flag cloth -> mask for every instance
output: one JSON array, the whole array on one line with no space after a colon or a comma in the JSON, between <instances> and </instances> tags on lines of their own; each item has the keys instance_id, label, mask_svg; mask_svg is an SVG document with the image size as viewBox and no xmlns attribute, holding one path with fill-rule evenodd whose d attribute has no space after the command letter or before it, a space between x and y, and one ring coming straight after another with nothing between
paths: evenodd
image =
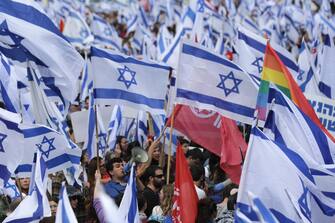
<instances>
[{"instance_id":1,"label":"flag cloth","mask_svg":"<svg viewBox=\"0 0 335 223\"><path fill-rule=\"evenodd\" d=\"M127 185L121 202L119 207L117 216L121 219L122 222L127 223L140 223L138 206L137 199L136 178L136 172L135 163L133 163L132 166L131 171Z\"/></svg>"},{"instance_id":2,"label":"flag cloth","mask_svg":"<svg viewBox=\"0 0 335 223\"><path fill-rule=\"evenodd\" d=\"M216 112L198 109L184 105L176 105L175 110L173 128L177 130L199 145L220 157L220 166L229 176L234 183L239 184L241 172L241 167L246 152L247 146L237 126L235 121L229 119L222 116ZM167 120L167 125L170 126L171 121L171 117Z\"/></svg>"},{"instance_id":3,"label":"flag cloth","mask_svg":"<svg viewBox=\"0 0 335 223\"><path fill-rule=\"evenodd\" d=\"M63 182L59 195L59 200L57 208L55 223L74 223L78 222L76 217L74 213L69 200L68 195L66 188L65 183Z\"/></svg>"},{"instance_id":4,"label":"flag cloth","mask_svg":"<svg viewBox=\"0 0 335 223\"><path fill-rule=\"evenodd\" d=\"M273 215L269 209L264 204L261 200L261 199L257 197L253 194L250 192L248 192L249 199L251 203L251 207L253 211L257 214L258 218L260 221L260 223L278 223L278 221Z\"/></svg>"},{"instance_id":5,"label":"flag cloth","mask_svg":"<svg viewBox=\"0 0 335 223\"><path fill-rule=\"evenodd\" d=\"M110 51L91 47L92 68L94 75L94 91L95 103L101 105L115 104L127 106L140 110L147 111L153 114L164 114L164 103L168 82L168 78L170 71L170 67L150 62L144 60L140 60Z\"/></svg>"},{"instance_id":6,"label":"flag cloth","mask_svg":"<svg viewBox=\"0 0 335 223\"><path fill-rule=\"evenodd\" d=\"M221 156L221 144L222 144L220 132L221 117L218 113L206 110L202 110L184 105L176 105L175 110L173 128L185 135L190 139L218 156ZM167 125L170 126L171 116L167 122Z\"/></svg>"},{"instance_id":7,"label":"flag cloth","mask_svg":"<svg viewBox=\"0 0 335 223\"><path fill-rule=\"evenodd\" d=\"M287 195L288 192L297 199L299 208L304 215L311 222L333 222L335 215L335 205L334 198L326 197L327 192L321 191L320 188L326 186L328 190L332 190L332 183L325 185L318 185L315 178L311 173L312 164L303 158L300 154L281 144L274 142L269 139L257 128L253 128L248 147L248 152L244 163L237 201L237 209L253 221L259 220L255 212L251 211L251 204L248 196L248 192L252 193L260 199L269 209L279 222L301 222L301 218Z\"/></svg>"},{"instance_id":8,"label":"flag cloth","mask_svg":"<svg viewBox=\"0 0 335 223\"><path fill-rule=\"evenodd\" d=\"M195 222L197 215L197 208L198 198L188 164L182 149L181 145L177 146L176 163L176 171L174 191L174 195L173 199L174 203L173 205L172 214L173 222L177 223L188 222Z\"/></svg>"},{"instance_id":9,"label":"flag cloth","mask_svg":"<svg viewBox=\"0 0 335 223\"><path fill-rule=\"evenodd\" d=\"M73 101L77 95L73 89L75 89L76 82L85 62L80 55L62 34L59 30L44 12L42 8L36 3L32 1L24 0L15 1L11 0L2 0L0 3L0 26L2 31L0 37L1 46L0 48L1 52L14 61L19 62L25 67L28 61L32 62L35 68L40 68L44 78L49 79L48 86L61 97L68 101Z\"/></svg>"},{"instance_id":10,"label":"flag cloth","mask_svg":"<svg viewBox=\"0 0 335 223\"><path fill-rule=\"evenodd\" d=\"M177 80L176 103L188 105L196 107L200 109L206 109L215 111L225 116L238 121L251 124L253 121L254 113L256 106L257 90L256 86L252 83L251 78L237 65L210 50L185 40L182 44L179 65Z\"/></svg>"},{"instance_id":11,"label":"flag cloth","mask_svg":"<svg viewBox=\"0 0 335 223\"><path fill-rule=\"evenodd\" d=\"M110 150L114 150L116 143L116 139L119 134L120 136L120 132L122 123L122 113L121 108L119 105L115 105L113 109L111 117L108 128L108 143Z\"/></svg>"},{"instance_id":12,"label":"flag cloth","mask_svg":"<svg viewBox=\"0 0 335 223\"><path fill-rule=\"evenodd\" d=\"M137 117L136 137L136 139L135 140L139 141L140 145L144 148L144 144L145 144L148 138L148 115L146 112L140 111L139 110Z\"/></svg>"},{"instance_id":13,"label":"flag cloth","mask_svg":"<svg viewBox=\"0 0 335 223\"><path fill-rule=\"evenodd\" d=\"M242 135L237 126L236 122L228 118L222 117L221 122L221 138L222 142L221 146L220 163L221 168L227 173L229 177L234 183L239 184L242 168L243 163L247 148L247 145Z\"/></svg>"},{"instance_id":14,"label":"flag cloth","mask_svg":"<svg viewBox=\"0 0 335 223\"><path fill-rule=\"evenodd\" d=\"M271 88L269 94L269 101L275 101L271 104L269 113L264 128L264 133L270 138L288 147L305 154L309 159L313 159L317 164L334 164L335 156L335 143L305 114L286 96L280 91L274 88Z\"/></svg>"},{"instance_id":15,"label":"flag cloth","mask_svg":"<svg viewBox=\"0 0 335 223\"><path fill-rule=\"evenodd\" d=\"M259 92L257 100L257 104L258 116L260 120L265 120L267 113L267 106L270 86L270 82L276 85L286 95L320 128L325 132L325 134L335 142L334 138L324 127L319 120L313 109L305 97L297 84L288 70L279 58L277 54L271 47L268 42L266 49L264 62L263 67L261 83L259 88Z\"/></svg>"},{"instance_id":16,"label":"flag cloth","mask_svg":"<svg viewBox=\"0 0 335 223\"><path fill-rule=\"evenodd\" d=\"M42 218L51 216L51 212L48 200L46 193L47 187L47 167L45 162L40 151L37 151L36 162L34 166L34 170L32 171L31 180L29 188L29 193L18 206L3 222L10 223L20 222L25 223L35 223L39 222Z\"/></svg>"},{"instance_id":17,"label":"flag cloth","mask_svg":"<svg viewBox=\"0 0 335 223\"><path fill-rule=\"evenodd\" d=\"M23 146L23 136L22 132L18 126L20 121L19 116L15 113L13 113L3 109L0 109L0 188L4 188L10 177L12 173L13 175L15 170L20 163L23 156L24 147Z\"/></svg>"},{"instance_id":18,"label":"flag cloth","mask_svg":"<svg viewBox=\"0 0 335 223\"><path fill-rule=\"evenodd\" d=\"M64 135L46 126L34 124L20 124L19 126L23 133L24 137L24 144L25 148L22 153L24 154L22 160L16 170L16 174L21 177L29 177L31 173L33 164L34 154L36 151L40 151L48 170L47 169L47 173L53 173L64 169L71 166L80 164L81 150L79 147L72 147L69 143Z\"/></svg>"}]
</instances>

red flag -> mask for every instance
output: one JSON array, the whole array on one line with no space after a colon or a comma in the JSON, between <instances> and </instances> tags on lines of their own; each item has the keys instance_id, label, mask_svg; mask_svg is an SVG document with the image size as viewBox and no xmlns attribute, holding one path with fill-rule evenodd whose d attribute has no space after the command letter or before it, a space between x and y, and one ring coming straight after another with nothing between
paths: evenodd
<instances>
[{"instance_id":1,"label":"red flag","mask_svg":"<svg viewBox=\"0 0 335 223\"><path fill-rule=\"evenodd\" d=\"M228 118L222 117L221 124L221 140L222 138L221 152L220 167L226 172L230 178L234 183L239 184L242 168L241 164L242 164L247 149L247 145L242 135L237 126L236 122Z\"/></svg>"},{"instance_id":2,"label":"red flag","mask_svg":"<svg viewBox=\"0 0 335 223\"><path fill-rule=\"evenodd\" d=\"M198 198L193 181L189 168L188 164L183 152L181 144L177 147L176 158L176 171L174 191L174 196L173 198L174 202L172 212L173 223L191 223L195 222L197 215L197 208Z\"/></svg>"},{"instance_id":3,"label":"red flag","mask_svg":"<svg viewBox=\"0 0 335 223\"><path fill-rule=\"evenodd\" d=\"M184 105L177 105L175 108L175 115L173 127L196 143L200 145L221 158L220 163L221 168L225 171L233 182L238 185L241 173L242 154L245 154L247 146L235 122L227 118L222 117L218 113L205 110L194 109ZM170 125L170 118L167 124ZM220 129L220 122L221 124L221 132Z\"/></svg>"},{"instance_id":4,"label":"red flag","mask_svg":"<svg viewBox=\"0 0 335 223\"><path fill-rule=\"evenodd\" d=\"M175 107L175 111L173 128L177 130L188 137L194 142L209 150L211 152L219 156L221 155L221 139L219 126L220 122L220 116L218 113L205 110L194 109L184 105L178 105ZM170 120L169 118L168 125L169 125Z\"/></svg>"}]
</instances>

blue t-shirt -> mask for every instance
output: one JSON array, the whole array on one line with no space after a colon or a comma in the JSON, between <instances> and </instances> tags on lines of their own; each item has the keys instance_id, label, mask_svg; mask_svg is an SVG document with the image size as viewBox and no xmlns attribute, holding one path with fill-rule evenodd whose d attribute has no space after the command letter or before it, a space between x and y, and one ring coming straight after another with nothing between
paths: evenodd
<instances>
[{"instance_id":1,"label":"blue t-shirt","mask_svg":"<svg viewBox=\"0 0 335 223\"><path fill-rule=\"evenodd\" d=\"M117 182L116 182L111 181L106 184L105 184L104 188L107 194L113 198L115 199L117 197L122 193L124 193L126 187L126 183L122 184L121 184Z\"/></svg>"}]
</instances>

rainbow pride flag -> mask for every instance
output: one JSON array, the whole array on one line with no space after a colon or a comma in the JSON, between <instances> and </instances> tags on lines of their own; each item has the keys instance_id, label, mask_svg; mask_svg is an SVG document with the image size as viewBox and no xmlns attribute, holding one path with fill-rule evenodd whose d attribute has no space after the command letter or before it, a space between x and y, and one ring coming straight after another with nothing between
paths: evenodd
<instances>
[{"instance_id":1,"label":"rainbow pride flag","mask_svg":"<svg viewBox=\"0 0 335 223\"><path fill-rule=\"evenodd\" d=\"M315 113L314 109L313 109L297 84L290 73L277 54L272 48L268 41L266 48L264 59L262 75L260 86L258 95L256 108L258 112L258 116L259 120L266 121L267 108L269 92L270 83L274 84L287 96L295 103L297 107L305 113L317 126L323 130L327 136L335 142L335 139L323 126Z\"/></svg>"}]
</instances>

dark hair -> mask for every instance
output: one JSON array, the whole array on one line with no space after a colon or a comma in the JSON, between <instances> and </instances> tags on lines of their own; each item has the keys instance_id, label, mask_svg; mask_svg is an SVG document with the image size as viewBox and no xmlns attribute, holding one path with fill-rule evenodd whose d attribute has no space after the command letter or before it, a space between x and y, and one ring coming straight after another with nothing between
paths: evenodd
<instances>
[{"instance_id":1,"label":"dark hair","mask_svg":"<svg viewBox=\"0 0 335 223\"><path fill-rule=\"evenodd\" d=\"M113 171L113 164L116 163L121 163L124 161L120 158L115 158L117 157L113 158L109 160L108 161L105 165L106 167L107 172L109 171Z\"/></svg>"},{"instance_id":2,"label":"dark hair","mask_svg":"<svg viewBox=\"0 0 335 223\"><path fill-rule=\"evenodd\" d=\"M156 170L162 170L162 168L156 165L153 165L149 166L146 170L143 175L143 181L146 185L148 182L150 177L154 177L156 173Z\"/></svg>"},{"instance_id":3,"label":"dark hair","mask_svg":"<svg viewBox=\"0 0 335 223\"><path fill-rule=\"evenodd\" d=\"M223 199L228 198L229 198L231 190L235 188L238 188L238 185L231 183L233 184L230 184L225 187L224 188L222 191L223 195Z\"/></svg>"},{"instance_id":4,"label":"dark hair","mask_svg":"<svg viewBox=\"0 0 335 223\"><path fill-rule=\"evenodd\" d=\"M193 148L195 149L188 150L186 154L186 156L187 158L192 157L193 160L197 160L200 161L200 162L203 166L204 160L204 156L202 151L198 148Z\"/></svg>"},{"instance_id":5,"label":"dark hair","mask_svg":"<svg viewBox=\"0 0 335 223\"><path fill-rule=\"evenodd\" d=\"M193 181L198 181L205 175L205 171L203 167L204 166L199 165L199 163L191 163L190 165L190 169Z\"/></svg>"},{"instance_id":6,"label":"dark hair","mask_svg":"<svg viewBox=\"0 0 335 223\"><path fill-rule=\"evenodd\" d=\"M198 203L198 215L197 213L196 223L202 223L209 222L214 219L217 211L217 207L215 203L212 199L208 198L203 198L205 199L201 199Z\"/></svg>"}]
</instances>

